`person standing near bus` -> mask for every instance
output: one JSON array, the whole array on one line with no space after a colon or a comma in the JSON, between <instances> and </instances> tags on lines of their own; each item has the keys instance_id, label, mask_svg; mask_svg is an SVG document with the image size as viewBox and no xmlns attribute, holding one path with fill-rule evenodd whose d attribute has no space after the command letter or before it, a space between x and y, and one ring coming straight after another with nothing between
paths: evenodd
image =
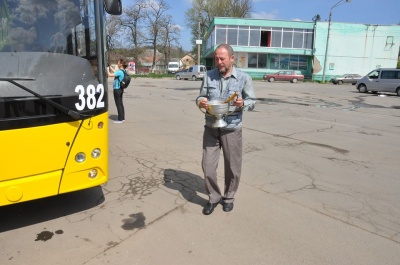
<instances>
[{"instance_id":1,"label":"person standing near bus","mask_svg":"<svg viewBox=\"0 0 400 265\"><path fill-rule=\"evenodd\" d=\"M128 66L127 62L123 59L121 59L117 62L117 67L119 68L115 71L109 66L107 69L108 77L114 77L113 88L113 93L116 106L118 114L118 118L113 122L116 123L122 123L125 119L125 114L123 102L123 96L124 90L120 85L124 77L124 72Z\"/></svg>"},{"instance_id":2,"label":"person standing near bus","mask_svg":"<svg viewBox=\"0 0 400 265\"><path fill-rule=\"evenodd\" d=\"M251 77L247 74L235 68L233 64L235 59L233 50L231 46L227 44L221 44L216 48L214 56L216 68L207 72L202 84L199 95L196 100L198 107L208 109L207 101L220 99L226 100L236 93L237 95L236 99L232 100L230 108L231 113L224 118L228 125L223 128L215 128L212 126L216 118L206 114L206 119L203 136L203 143L202 166L204 174L206 190L209 196L209 200L203 210L203 214L210 215L222 199L223 211L228 212L233 209L234 196L238 189L241 174L242 160L242 116L244 110L253 110L256 104L254 91ZM221 147L223 152L225 172L225 186L222 193L217 182L217 170Z\"/></svg>"}]
</instances>

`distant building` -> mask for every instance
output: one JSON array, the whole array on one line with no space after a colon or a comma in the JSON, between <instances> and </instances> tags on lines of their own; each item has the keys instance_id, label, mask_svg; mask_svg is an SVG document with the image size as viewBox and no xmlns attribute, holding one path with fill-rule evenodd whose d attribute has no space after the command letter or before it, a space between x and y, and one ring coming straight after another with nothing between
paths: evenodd
<instances>
[{"instance_id":1,"label":"distant building","mask_svg":"<svg viewBox=\"0 0 400 265\"><path fill-rule=\"evenodd\" d=\"M209 28L206 40L203 47L203 57L207 68L214 68L213 52L220 43L228 43L233 47L236 59L235 63L237 67L248 73L253 77L261 78L263 74L286 69L291 69L303 74L310 79L322 80L327 42L328 22L311 22L255 19L222 18L215 18ZM329 81L332 77L343 74L351 73L363 75L378 67L396 68L399 54L400 32L400 25L377 25L346 23L332 21L330 27L329 42L325 71L325 80Z\"/></svg>"},{"instance_id":2,"label":"distant building","mask_svg":"<svg viewBox=\"0 0 400 265\"><path fill-rule=\"evenodd\" d=\"M195 65L195 61L192 55L190 54L188 54L183 57L182 58L181 60L183 64L183 68L186 69L193 65Z\"/></svg>"},{"instance_id":3,"label":"distant building","mask_svg":"<svg viewBox=\"0 0 400 265\"><path fill-rule=\"evenodd\" d=\"M136 70L138 74L145 73L150 73L153 62L153 50L151 49L146 49L143 53L139 55L139 65L141 66L136 66ZM155 67L154 71L160 73L160 72L164 72L166 68L166 65L163 54L157 51L156 50Z\"/></svg>"}]
</instances>

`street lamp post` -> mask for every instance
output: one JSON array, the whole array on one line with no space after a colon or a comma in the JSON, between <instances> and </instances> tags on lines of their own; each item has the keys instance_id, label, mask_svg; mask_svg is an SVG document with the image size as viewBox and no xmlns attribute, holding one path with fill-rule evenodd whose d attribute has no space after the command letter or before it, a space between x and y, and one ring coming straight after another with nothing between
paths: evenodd
<instances>
[{"instance_id":1,"label":"street lamp post","mask_svg":"<svg viewBox=\"0 0 400 265\"><path fill-rule=\"evenodd\" d=\"M328 49L329 45L330 29L331 22L332 16L332 12L333 8L334 8L340 5L341 4L348 3L352 1L350 0L340 0L340 1L335 4L335 5L331 7L329 17L328 24L328 28L326 44L325 54L323 70L322 83L325 83L326 65L327 63Z\"/></svg>"}]
</instances>

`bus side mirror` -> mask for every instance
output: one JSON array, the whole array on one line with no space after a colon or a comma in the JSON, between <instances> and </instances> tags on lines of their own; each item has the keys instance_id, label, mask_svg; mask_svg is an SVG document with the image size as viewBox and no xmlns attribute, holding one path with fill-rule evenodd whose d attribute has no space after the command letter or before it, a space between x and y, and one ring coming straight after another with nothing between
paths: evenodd
<instances>
[{"instance_id":1,"label":"bus side mirror","mask_svg":"<svg viewBox=\"0 0 400 265\"><path fill-rule=\"evenodd\" d=\"M121 0L104 0L104 4L106 12L111 15L121 15L122 13L122 7Z\"/></svg>"}]
</instances>

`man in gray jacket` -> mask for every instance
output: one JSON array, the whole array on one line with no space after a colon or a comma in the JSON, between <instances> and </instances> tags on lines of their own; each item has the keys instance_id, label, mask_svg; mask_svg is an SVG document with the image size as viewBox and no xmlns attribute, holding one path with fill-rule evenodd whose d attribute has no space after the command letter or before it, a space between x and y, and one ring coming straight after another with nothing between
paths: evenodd
<instances>
[{"instance_id":1,"label":"man in gray jacket","mask_svg":"<svg viewBox=\"0 0 400 265\"><path fill-rule=\"evenodd\" d=\"M233 208L234 196L238 188L241 174L242 158L242 116L244 110L253 110L255 106L255 95L251 77L247 74L235 68L233 65L235 59L232 47L227 44L220 44L215 51L215 62L216 68L207 72L202 84L199 95L196 100L198 107L208 109L207 101L216 100L226 100L236 92L238 96L230 102L229 110L231 114L224 116L228 126L221 128L212 128L216 117L210 115L206 115L206 123L204 127L202 165L205 181L205 186L209 196L209 201L203 210L203 214L207 215L211 214L216 206L222 201L224 211L229 213ZM217 169L221 147L223 151L224 160L225 182L224 192L222 194L217 182Z\"/></svg>"}]
</instances>

